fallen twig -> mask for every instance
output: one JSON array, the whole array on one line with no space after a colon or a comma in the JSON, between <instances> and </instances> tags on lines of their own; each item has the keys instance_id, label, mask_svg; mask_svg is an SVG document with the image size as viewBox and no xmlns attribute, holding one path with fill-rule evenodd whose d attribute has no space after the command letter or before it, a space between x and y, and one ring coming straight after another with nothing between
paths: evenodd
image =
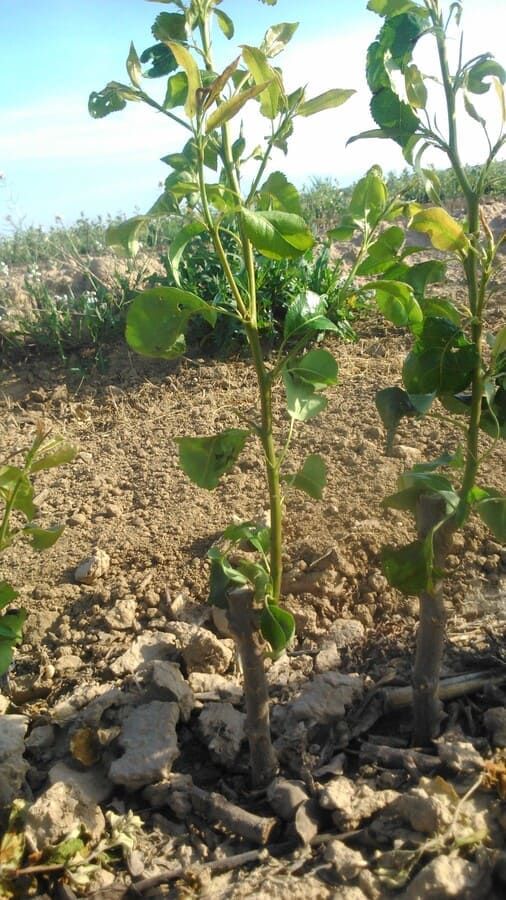
<instances>
[{"instance_id":1,"label":"fallen twig","mask_svg":"<svg viewBox=\"0 0 506 900\"><path fill-rule=\"evenodd\" d=\"M431 772L435 769L441 766L441 760L437 757L414 750L410 748L401 748L375 744L370 742L364 741L361 745L359 757L360 756L361 761L373 762L389 768L404 769L411 771L414 769L426 773Z\"/></svg>"},{"instance_id":2,"label":"fallen twig","mask_svg":"<svg viewBox=\"0 0 506 900\"><path fill-rule=\"evenodd\" d=\"M179 879L190 874L198 877L199 871L222 872L234 869L250 863L266 859L269 855L268 851L264 848L214 860L205 864L192 867L177 866L170 871L145 879L134 884L130 888L131 897L139 896L151 889L171 881Z\"/></svg>"},{"instance_id":3,"label":"fallen twig","mask_svg":"<svg viewBox=\"0 0 506 900\"><path fill-rule=\"evenodd\" d=\"M492 685L496 685L506 682L506 667L499 669L492 669L444 678L440 680L438 695L441 700L451 700L477 691ZM412 705L413 701L413 691L410 685L396 687L386 687L381 690L385 711L388 712Z\"/></svg>"},{"instance_id":4,"label":"fallen twig","mask_svg":"<svg viewBox=\"0 0 506 900\"><path fill-rule=\"evenodd\" d=\"M264 846L268 843L278 825L278 820L274 818L255 815L230 802L222 795L214 792L209 793L193 785L188 793L194 810L210 823L221 825L233 833L241 836L252 843Z\"/></svg>"}]
</instances>

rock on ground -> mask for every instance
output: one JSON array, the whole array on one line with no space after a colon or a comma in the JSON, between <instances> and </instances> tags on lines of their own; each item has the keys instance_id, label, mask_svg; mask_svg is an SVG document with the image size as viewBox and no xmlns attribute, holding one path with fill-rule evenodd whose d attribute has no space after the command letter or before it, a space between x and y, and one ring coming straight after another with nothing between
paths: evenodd
<instances>
[{"instance_id":1,"label":"rock on ground","mask_svg":"<svg viewBox=\"0 0 506 900\"><path fill-rule=\"evenodd\" d=\"M225 702L221 703L211 703L202 710L198 722L198 728L200 737L207 746L213 759L220 764L226 767L234 764L240 751L241 745L245 737L245 727L246 715L236 710L231 703Z\"/></svg>"},{"instance_id":2,"label":"rock on ground","mask_svg":"<svg viewBox=\"0 0 506 900\"><path fill-rule=\"evenodd\" d=\"M132 790L166 779L171 770L172 764L179 754L176 727L179 717L179 706L175 703L154 701L137 708L128 713L124 720L119 742L126 752L111 764L108 775L114 783L124 785L127 789Z\"/></svg>"},{"instance_id":3,"label":"rock on ground","mask_svg":"<svg viewBox=\"0 0 506 900\"><path fill-rule=\"evenodd\" d=\"M28 717L21 715L2 715L0 722L0 806L8 805L18 796L29 766L23 755L25 747L24 738L28 725Z\"/></svg>"},{"instance_id":4,"label":"rock on ground","mask_svg":"<svg viewBox=\"0 0 506 900\"><path fill-rule=\"evenodd\" d=\"M162 699L175 702L179 705L182 721L188 721L194 706L194 701L193 692L188 684L183 677L178 664L163 660L154 660L152 664L151 675L151 681L153 686L157 689L160 694Z\"/></svg>"},{"instance_id":5,"label":"rock on ground","mask_svg":"<svg viewBox=\"0 0 506 900\"><path fill-rule=\"evenodd\" d=\"M363 694L363 678L357 674L345 675L338 672L326 672L326 673L315 676L312 682L302 689L300 694L291 705L290 710L291 715L295 720L312 721L319 723L327 723L343 717L347 708Z\"/></svg>"},{"instance_id":6,"label":"rock on ground","mask_svg":"<svg viewBox=\"0 0 506 900\"><path fill-rule=\"evenodd\" d=\"M483 718L485 727L491 736L491 740L494 746L498 748L506 748L506 709L503 707L495 707L486 711Z\"/></svg>"},{"instance_id":7,"label":"rock on ground","mask_svg":"<svg viewBox=\"0 0 506 900\"><path fill-rule=\"evenodd\" d=\"M156 659L166 659L175 655L176 649L176 641L173 635L157 631L146 631L134 640L130 647L111 664L111 671L118 676L135 673L144 665Z\"/></svg>"},{"instance_id":8,"label":"rock on ground","mask_svg":"<svg viewBox=\"0 0 506 900\"><path fill-rule=\"evenodd\" d=\"M93 803L85 802L72 786L60 782L53 785L42 794L28 810L26 822L26 836L29 843L34 849L40 850L50 845L54 845L67 836L81 822L90 836L95 840L99 839L105 827L105 820L100 808Z\"/></svg>"},{"instance_id":9,"label":"rock on ground","mask_svg":"<svg viewBox=\"0 0 506 900\"><path fill-rule=\"evenodd\" d=\"M168 625L168 631L175 635L188 673L196 671L200 672L224 674L229 667L232 660L234 649L233 641L222 638L217 638L214 633L205 628L182 622L175 622Z\"/></svg>"},{"instance_id":10,"label":"rock on ground","mask_svg":"<svg viewBox=\"0 0 506 900\"><path fill-rule=\"evenodd\" d=\"M338 776L330 781L321 791L319 797L319 802L322 808L331 811L334 823L341 830L347 830L357 828L363 820L370 818L377 812L398 800L399 794L392 790L374 790L366 784L358 784L345 776Z\"/></svg>"},{"instance_id":11,"label":"rock on ground","mask_svg":"<svg viewBox=\"0 0 506 900\"><path fill-rule=\"evenodd\" d=\"M73 789L75 793L79 795L84 802L91 804L100 804L112 794L113 787L100 768L93 768L83 772L73 768L61 761L53 765L49 771L48 776L51 785L61 783Z\"/></svg>"},{"instance_id":12,"label":"rock on ground","mask_svg":"<svg viewBox=\"0 0 506 900\"><path fill-rule=\"evenodd\" d=\"M104 551L97 548L91 556L80 562L75 571L74 576L76 582L89 585L93 584L100 578L108 573L110 566L110 556Z\"/></svg>"},{"instance_id":13,"label":"rock on ground","mask_svg":"<svg viewBox=\"0 0 506 900\"><path fill-rule=\"evenodd\" d=\"M430 898L430 900L447 900L447 898L458 898L458 900L480 900L488 895L490 886L488 875L477 865L455 856L439 856L423 868L413 880L404 894L401 900L421 900L421 898Z\"/></svg>"}]
</instances>

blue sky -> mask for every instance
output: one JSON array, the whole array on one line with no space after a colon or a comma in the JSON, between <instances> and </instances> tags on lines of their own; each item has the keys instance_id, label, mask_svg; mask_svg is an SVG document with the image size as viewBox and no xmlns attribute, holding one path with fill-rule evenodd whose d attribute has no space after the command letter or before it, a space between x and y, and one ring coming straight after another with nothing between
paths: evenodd
<instances>
[{"instance_id":1,"label":"blue sky","mask_svg":"<svg viewBox=\"0 0 506 900\"><path fill-rule=\"evenodd\" d=\"M0 171L5 175L0 184L0 233L6 232L5 217L10 214L16 222L51 224L57 214L69 223L83 211L87 216L147 209L160 192L159 183L169 172L158 158L180 148L185 138L171 123L137 103L101 121L91 120L86 109L89 91L101 89L108 80L126 81L125 60L131 39L139 52L153 42L149 28L157 14L168 7L144 0L0 0L0 26L2 37L0 116ZM221 35L216 40L217 54L223 65L235 56L235 44L259 42L269 24L284 21L301 23L285 55L278 58L284 69L289 89L308 82L310 95L333 87L356 88L359 93L342 108L299 123L287 157L275 161L299 187L317 175L331 175L346 185L377 160L385 169L402 168L402 158L394 145L382 146L383 142L362 142L345 149L346 137L371 125L368 113L368 93L363 80L364 53L382 22L366 9L366 0L282 0L273 8L254 0L224 0L223 7L236 22L236 35L229 45ZM504 28L498 27L498 15L504 17L504 0L466 0L468 54L492 49L501 61ZM465 142L468 161L479 160L478 147L473 138ZM262 134L252 117L252 134Z\"/></svg>"}]
</instances>

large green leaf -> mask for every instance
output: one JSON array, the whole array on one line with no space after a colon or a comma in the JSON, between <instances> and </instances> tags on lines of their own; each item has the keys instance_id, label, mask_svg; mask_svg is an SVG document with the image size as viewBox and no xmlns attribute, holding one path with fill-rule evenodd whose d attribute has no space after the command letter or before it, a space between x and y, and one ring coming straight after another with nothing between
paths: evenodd
<instances>
[{"instance_id":1,"label":"large green leaf","mask_svg":"<svg viewBox=\"0 0 506 900\"><path fill-rule=\"evenodd\" d=\"M7 466L0 468L0 496L7 502L12 502L13 495L15 495L12 508L21 511L29 521L35 516L37 509L33 502L34 490L29 478L17 467Z\"/></svg>"},{"instance_id":2,"label":"large green leaf","mask_svg":"<svg viewBox=\"0 0 506 900\"><path fill-rule=\"evenodd\" d=\"M164 76L177 69L178 64L176 59L170 48L163 43L158 43L149 47L141 54L140 59L141 63L150 63L150 68L143 72L144 77L152 78L156 78Z\"/></svg>"},{"instance_id":3,"label":"large green leaf","mask_svg":"<svg viewBox=\"0 0 506 900\"><path fill-rule=\"evenodd\" d=\"M394 140L404 148L410 139L415 133L420 125L420 121L413 112L410 106L400 99L396 93L388 87L384 87L373 95L370 105L371 114L376 124Z\"/></svg>"},{"instance_id":4,"label":"large green leaf","mask_svg":"<svg viewBox=\"0 0 506 900\"><path fill-rule=\"evenodd\" d=\"M130 86L113 81L107 84L106 87L99 92L92 92L89 97L88 106L88 111L93 118L103 118L116 111L122 110L126 107L127 101L139 101L141 98L138 92Z\"/></svg>"},{"instance_id":5,"label":"large green leaf","mask_svg":"<svg viewBox=\"0 0 506 900\"><path fill-rule=\"evenodd\" d=\"M200 71L197 63L187 48L181 44L173 41L167 41L167 45L173 54L180 68L182 68L186 74L188 82L188 90L184 108L187 116L191 119L195 117L197 112L199 92L202 86Z\"/></svg>"},{"instance_id":6,"label":"large green leaf","mask_svg":"<svg viewBox=\"0 0 506 900\"><path fill-rule=\"evenodd\" d=\"M111 247L114 251L123 256L134 256L138 251L142 234L147 228L149 221L148 217L143 215L139 215L116 224L110 225L106 231L106 244Z\"/></svg>"},{"instance_id":7,"label":"large green leaf","mask_svg":"<svg viewBox=\"0 0 506 900\"><path fill-rule=\"evenodd\" d=\"M15 591L11 584L5 581L0 581L0 610L9 604L19 596L19 592Z\"/></svg>"},{"instance_id":8,"label":"large green leaf","mask_svg":"<svg viewBox=\"0 0 506 900\"><path fill-rule=\"evenodd\" d=\"M33 473L71 462L75 457L78 451L75 447L61 439L55 438L43 445L41 449L41 453L37 455L30 467L30 471Z\"/></svg>"},{"instance_id":9,"label":"large green leaf","mask_svg":"<svg viewBox=\"0 0 506 900\"><path fill-rule=\"evenodd\" d=\"M481 489L486 492L487 496L480 500L476 505L477 511L482 519L489 528L496 539L502 543L506 543L506 497L502 495L496 490L492 488Z\"/></svg>"},{"instance_id":10,"label":"large green leaf","mask_svg":"<svg viewBox=\"0 0 506 900\"><path fill-rule=\"evenodd\" d=\"M242 45L242 53L244 61L253 78L256 85L262 86L262 90L260 94L260 110L262 114L271 120L275 118L279 110L282 93L280 77L276 71L267 63L267 58L264 52L258 48L246 45Z\"/></svg>"},{"instance_id":11,"label":"large green leaf","mask_svg":"<svg viewBox=\"0 0 506 900\"><path fill-rule=\"evenodd\" d=\"M285 367L283 370L283 380L285 388L287 403L287 409L291 418L297 421L306 421L312 418L321 412L327 405L327 400L324 396L317 394L311 384L293 377Z\"/></svg>"},{"instance_id":12,"label":"large green leaf","mask_svg":"<svg viewBox=\"0 0 506 900\"><path fill-rule=\"evenodd\" d=\"M243 107L249 100L259 95L265 90L266 82L260 84L256 84L236 94L219 104L215 110L209 115L206 121L206 133L208 134L234 117Z\"/></svg>"},{"instance_id":13,"label":"large green leaf","mask_svg":"<svg viewBox=\"0 0 506 900\"><path fill-rule=\"evenodd\" d=\"M179 267L185 250L188 244L197 236L206 231L206 227L202 221L191 221L182 227L170 244L167 256L171 268L172 274L177 285L180 285Z\"/></svg>"},{"instance_id":14,"label":"large green leaf","mask_svg":"<svg viewBox=\"0 0 506 900\"><path fill-rule=\"evenodd\" d=\"M382 273L398 259L398 253L404 242L404 230L398 226L393 225L389 227L373 242L368 246L368 255L356 271L358 276Z\"/></svg>"},{"instance_id":15,"label":"large green leaf","mask_svg":"<svg viewBox=\"0 0 506 900\"><path fill-rule=\"evenodd\" d=\"M377 166L373 166L364 177L357 182L353 191L349 206L349 213L355 220L366 220L369 224L373 226L378 222L382 215L387 201L387 189L381 171Z\"/></svg>"},{"instance_id":16,"label":"large green leaf","mask_svg":"<svg viewBox=\"0 0 506 900\"><path fill-rule=\"evenodd\" d=\"M272 653L275 658L281 654L292 640L295 633L295 620L291 613L273 604L268 604L262 612L260 620L260 628L263 638L271 645Z\"/></svg>"},{"instance_id":17,"label":"large green leaf","mask_svg":"<svg viewBox=\"0 0 506 900\"><path fill-rule=\"evenodd\" d=\"M211 560L210 584L208 602L213 605L226 609L233 598L228 597L229 592L233 586L243 586L250 584L254 591L255 599L263 601L272 591L271 579L264 566L257 562L241 558L232 565L225 553L216 546L212 546L208 551L207 555Z\"/></svg>"},{"instance_id":18,"label":"large green leaf","mask_svg":"<svg viewBox=\"0 0 506 900\"><path fill-rule=\"evenodd\" d=\"M280 259L300 256L314 245L314 239L305 222L300 216L279 211L253 212L243 207L242 214L245 231L252 244L262 255L272 259Z\"/></svg>"},{"instance_id":19,"label":"large green leaf","mask_svg":"<svg viewBox=\"0 0 506 900\"><path fill-rule=\"evenodd\" d=\"M408 595L416 595L424 591L430 590L432 585L433 570L432 534L423 541L417 540L402 548L384 547L381 556L383 570L391 586Z\"/></svg>"},{"instance_id":20,"label":"large green leaf","mask_svg":"<svg viewBox=\"0 0 506 900\"><path fill-rule=\"evenodd\" d=\"M222 10L214 8L214 13L217 19L219 27L227 39L231 39L234 35L234 25L232 19L225 13Z\"/></svg>"},{"instance_id":21,"label":"large green leaf","mask_svg":"<svg viewBox=\"0 0 506 900\"><path fill-rule=\"evenodd\" d=\"M446 270L446 266L444 262L437 260L428 260L414 265L409 268L404 280L413 287L415 294L420 302L424 299L425 289L429 284L438 283L444 281ZM437 302L438 298L434 298Z\"/></svg>"},{"instance_id":22,"label":"large green leaf","mask_svg":"<svg viewBox=\"0 0 506 900\"><path fill-rule=\"evenodd\" d=\"M504 85L506 81L506 70L494 59L488 54L481 57L472 67L467 74L467 89L473 93L478 94L486 93L490 87L490 83L485 82L485 78L494 78L498 79L500 83Z\"/></svg>"},{"instance_id":23,"label":"large green leaf","mask_svg":"<svg viewBox=\"0 0 506 900\"><path fill-rule=\"evenodd\" d=\"M161 12L156 18L151 30L154 37L159 41L164 43L186 41L187 38L185 24L185 16L180 13L175 13Z\"/></svg>"},{"instance_id":24,"label":"large green leaf","mask_svg":"<svg viewBox=\"0 0 506 900\"><path fill-rule=\"evenodd\" d=\"M405 67L404 73L406 90L408 101L413 108L424 109L427 103L428 95L424 77L415 63Z\"/></svg>"},{"instance_id":25,"label":"large green leaf","mask_svg":"<svg viewBox=\"0 0 506 900\"><path fill-rule=\"evenodd\" d=\"M384 17L393 17L404 13L415 12L419 15L426 15L426 10L413 0L371 0L366 4L368 9Z\"/></svg>"},{"instance_id":26,"label":"large green leaf","mask_svg":"<svg viewBox=\"0 0 506 900\"><path fill-rule=\"evenodd\" d=\"M417 332L423 321L423 314L419 304L415 298L411 286L397 281L379 280L365 285L363 289L374 291L376 295L376 300L378 307L385 317L396 326L408 326L412 331Z\"/></svg>"},{"instance_id":27,"label":"large green leaf","mask_svg":"<svg viewBox=\"0 0 506 900\"><path fill-rule=\"evenodd\" d=\"M172 75L168 78L166 92L163 104L163 108L170 110L180 106L184 106L187 100L188 92L188 79L185 71L179 71Z\"/></svg>"},{"instance_id":28,"label":"large green leaf","mask_svg":"<svg viewBox=\"0 0 506 900\"><path fill-rule=\"evenodd\" d=\"M284 324L284 338L296 337L300 338L305 330L318 332L327 331L336 331L337 327L325 314L327 310L327 304L324 298L312 291L306 291L298 296L288 309Z\"/></svg>"},{"instance_id":29,"label":"large green leaf","mask_svg":"<svg viewBox=\"0 0 506 900\"><path fill-rule=\"evenodd\" d=\"M268 553L270 545L270 528L266 525L259 525L254 522L248 521L240 524L228 526L223 533L223 539L237 544L245 543L250 545L250 547L255 549L264 554Z\"/></svg>"},{"instance_id":30,"label":"large green leaf","mask_svg":"<svg viewBox=\"0 0 506 900\"><path fill-rule=\"evenodd\" d=\"M287 482L291 486L296 488L304 492L314 499L321 500L327 480L327 472L325 463L322 457L318 454L310 454L305 460L302 466L296 474L284 476L283 480Z\"/></svg>"},{"instance_id":31,"label":"large green leaf","mask_svg":"<svg viewBox=\"0 0 506 900\"><path fill-rule=\"evenodd\" d=\"M27 611L23 609L15 612L7 612L0 616L0 640L4 640L9 642L13 645L20 643L22 638L22 629L27 617Z\"/></svg>"},{"instance_id":32,"label":"large green leaf","mask_svg":"<svg viewBox=\"0 0 506 900\"><path fill-rule=\"evenodd\" d=\"M410 221L410 228L423 233L427 233L434 247L439 250L467 252L469 248L469 241L461 225L441 207L432 207L417 212Z\"/></svg>"},{"instance_id":33,"label":"large green leaf","mask_svg":"<svg viewBox=\"0 0 506 900\"><path fill-rule=\"evenodd\" d=\"M276 171L269 176L260 188L259 196L260 202L265 202L269 207L299 216L302 216L302 208L299 193L294 185L290 183L282 172Z\"/></svg>"},{"instance_id":34,"label":"large green leaf","mask_svg":"<svg viewBox=\"0 0 506 900\"><path fill-rule=\"evenodd\" d=\"M376 393L375 400L376 407L387 433L387 453L391 452L393 446L393 442L398 426L404 417L412 417L416 415L417 411L413 405L407 393L398 387L390 387L381 390Z\"/></svg>"},{"instance_id":35,"label":"large green leaf","mask_svg":"<svg viewBox=\"0 0 506 900\"><path fill-rule=\"evenodd\" d=\"M139 294L129 307L127 315L126 340L133 349L142 355L158 358L171 359L179 355L184 349L184 335L189 318L194 315L201 315L210 325L214 326L218 314L214 308L194 294L177 288L158 287L150 289Z\"/></svg>"},{"instance_id":36,"label":"large green leaf","mask_svg":"<svg viewBox=\"0 0 506 900\"><path fill-rule=\"evenodd\" d=\"M216 488L222 475L231 470L238 458L249 435L249 431L240 429L228 429L216 435L195 438L185 437L176 439L179 449L179 460L182 469L195 484L208 490L212 490Z\"/></svg>"},{"instance_id":37,"label":"large green leaf","mask_svg":"<svg viewBox=\"0 0 506 900\"><path fill-rule=\"evenodd\" d=\"M296 114L307 117L325 110L335 108L345 103L357 91L350 89L331 89L311 99L300 104Z\"/></svg>"},{"instance_id":38,"label":"large green leaf","mask_svg":"<svg viewBox=\"0 0 506 900\"><path fill-rule=\"evenodd\" d=\"M30 538L33 548L39 551L49 549L60 537L64 530L64 526L56 526L48 529L44 529L33 525L28 525L23 528L23 534Z\"/></svg>"},{"instance_id":39,"label":"large green leaf","mask_svg":"<svg viewBox=\"0 0 506 900\"><path fill-rule=\"evenodd\" d=\"M308 352L301 358L293 362L290 366L290 373L297 378L307 382L312 385L315 390L322 390L326 387L337 384L338 374L338 366L333 356L329 351L322 349L313 349Z\"/></svg>"},{"instance_id":40,"label":"large green leaf","mask_svg":"<svg viewBox=\"0 0 506 900\"><path fill-rule=\"evenodd\" d=\"M260 48L267 58L272 58L282 52L289 41L290 41L298 27L299 23L280 23L269 28L266 32L262 42Z\"/></svg>"}]
</instances>

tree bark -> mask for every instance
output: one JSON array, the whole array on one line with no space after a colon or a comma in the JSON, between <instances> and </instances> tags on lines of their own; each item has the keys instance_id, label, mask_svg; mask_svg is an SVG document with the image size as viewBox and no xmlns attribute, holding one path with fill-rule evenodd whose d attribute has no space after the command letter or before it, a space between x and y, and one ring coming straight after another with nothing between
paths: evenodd
<instances>
[{"instance_id":1,"label":"tree bark","mask_svg":"<svg viewBox=\"0 0 506 900\"><path fill-rule=\"evenodd\" d=\"M257 617L253 603L253 592L248 588L240 588L229 593L229 618L231 630L237 645L243 671L246 711L246 731L249 744L252 783L256 787L265 787L275 776L278 769L278 763L271 740L269 716L269 700L262 648L258 627Z\"/></svg>"}]
</instances>

